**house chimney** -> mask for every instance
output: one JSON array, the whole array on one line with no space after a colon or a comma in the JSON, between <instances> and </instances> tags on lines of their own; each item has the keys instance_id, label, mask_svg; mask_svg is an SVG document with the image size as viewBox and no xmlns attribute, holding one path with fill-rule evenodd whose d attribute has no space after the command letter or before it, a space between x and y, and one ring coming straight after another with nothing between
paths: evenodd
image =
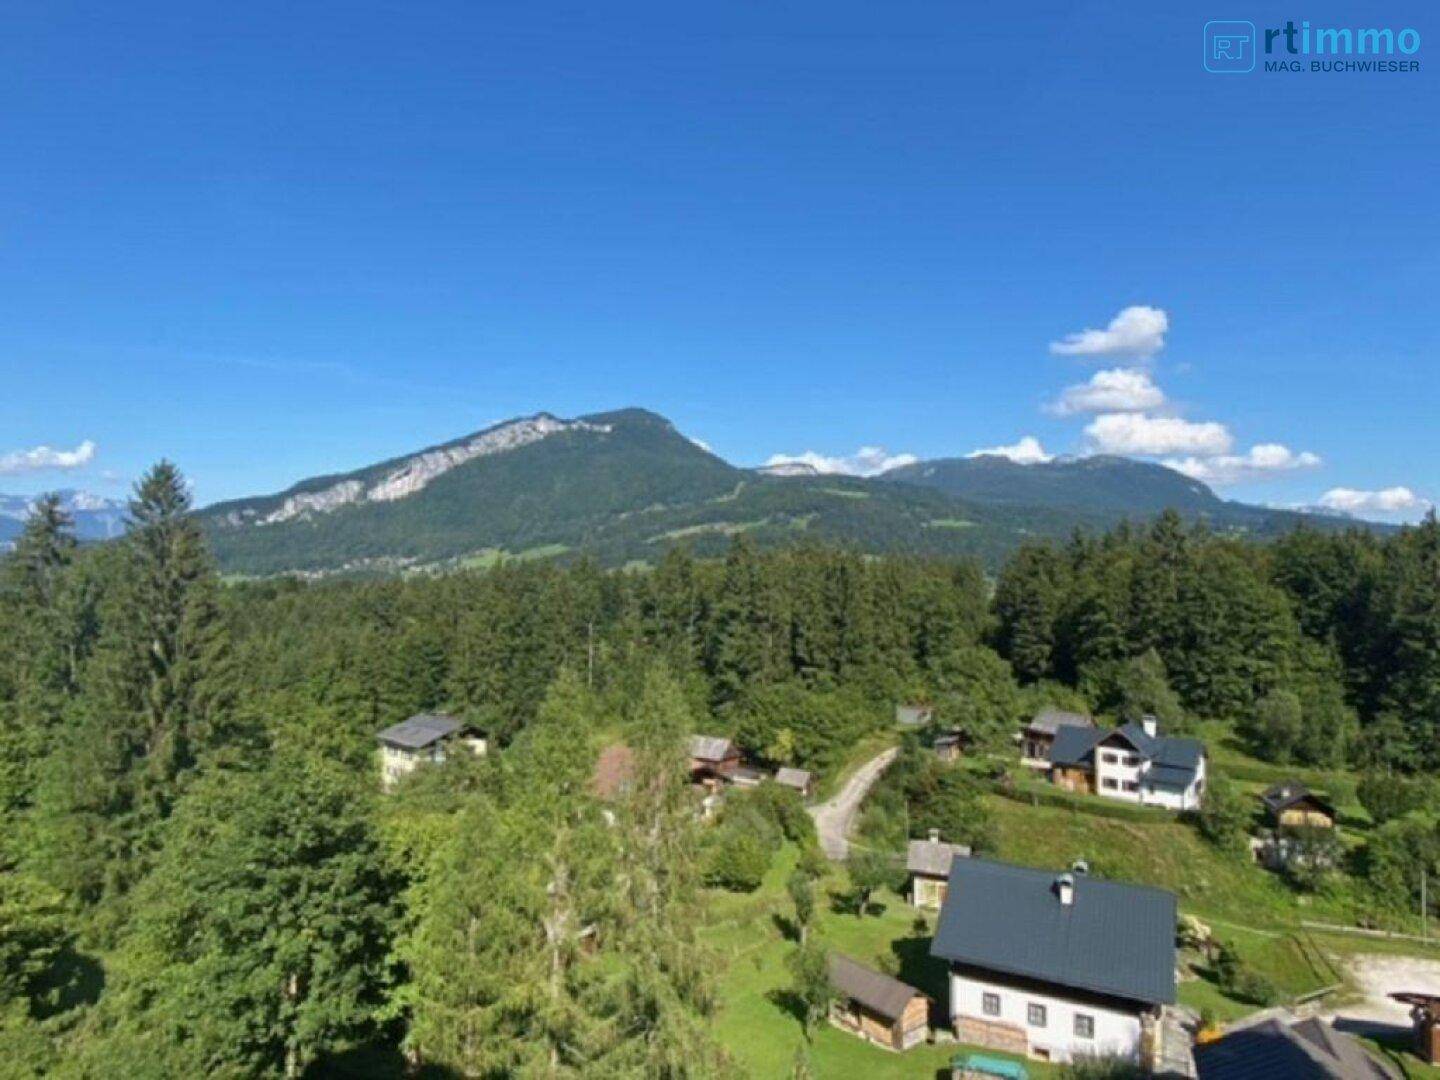
<instances>
[{"instance_id":1,"label":"house chimney","mask_svg":"<svg viewBox=\"0 0 1440 1080\"><path fill-rule=\"evenodd\" d=\"M1055 886L1056 893L1061 904L1066 907L1073 905L1074 893L1074 878L1069 872L1061 875L1056 879Z\"/></svg>"},{"instance_id":2,"label":"house chimney","mask_svg":"<svg viewBox=\"0 0 1440 1080\"><path fill-rule=\"evenodd\" d=\"M1152 714L1144 714L1141 719L1141 725L1144 733L1152 738L1158 736L1158 719Z\"/></svg>"},{"instance_id":3,"label":"house chimney","mask_svg":"<svg viewBox=\"0 0 1440 1080\"><path fill-rule=\"evenodd\" d=\"M928 838L930 843L938 843L940 840L940 830L937 828L931 828L928 832Z\"/></svg>"}]
</instances>

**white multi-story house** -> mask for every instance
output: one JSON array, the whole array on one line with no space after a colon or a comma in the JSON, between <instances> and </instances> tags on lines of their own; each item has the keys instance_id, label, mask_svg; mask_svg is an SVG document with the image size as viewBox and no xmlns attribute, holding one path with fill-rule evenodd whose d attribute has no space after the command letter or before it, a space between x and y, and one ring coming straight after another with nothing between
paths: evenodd
<instances>
[{"instance_id":1,"label":"white multi-story house","mask_svg":"<svg viewBox=\"0 0 1440 1080\"><path fill-rule=\"evenodd\" d=\"M1064 788L1172 810L1191 810L1200 807L1206 783L1207 762L1204 744L1193 738L1161 736L1154 716L1145 716L1139 724L1131 723L1115 729L1064 727L1058 731L1050 753L1050 775L1053 783Z\"/></svg>"},{"instance_id":2,"label":"white multi-story house","mask_svg":"<svg viewBox=\"0 0 1440 1080\"><path fill-rule=\"evenodd\" d=\"M1078 872L1061 874L981 859L954 859L931 953L950 964L948 1013L959 1041L1050 1061L1067 1062L1086 1057L1116 1057L1151 1068L1164 1054L1163 1007L1176 1001L1175 972L1176 901L1173 894L1153 888L1099 880Z\"/></svg>"}]
</instances>

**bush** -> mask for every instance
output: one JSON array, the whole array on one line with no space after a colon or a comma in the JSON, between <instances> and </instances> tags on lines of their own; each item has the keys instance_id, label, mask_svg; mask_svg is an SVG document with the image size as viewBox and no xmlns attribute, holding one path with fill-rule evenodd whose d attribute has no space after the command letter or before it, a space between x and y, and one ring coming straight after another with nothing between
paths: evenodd
<instances>
[{"instance_id":1,"label":"bush","mask_svg":"<svg viewBox=\"0 0 1440 1080\"><path fill-rule=\"evenodd\" d=\"M1253 812L1249 803L1224 776L1212 773L1200 810L1194 817L1202 837L1221 850L1236 852L1242 851L1246 848L1248 831L1253 819Z\"/></svg>"},{"instance_id":2,"label":"bush","mask_svg":"<svg viewBox=\"0 0 1440 1080\"><path fill-rule=\"evenodd\" d=\"M1213 970L1217 985L1229 997L1263 1007L1272 1005L1280 1000L1279 991L1264 975L1242 960L1238 953L1230 945L1219 943Z\"/></svg>"},{"instance_id":3,"label":"bush","mask_svg":"<svg viewBox=\"0 0 1440 1080\"><path fill-rule=\"evenodd\" d=\"M1058 1075L1064 1080L1137 1080L1148 1075L1146 1071L1135 1063L1123 1058L1098 1056L1087 1056L1078 1058L1062 1066Z\"/></svg>"},{"instance_id":4,"label":"bush","mask_svg":"<svg viewBox=\"0 0 1440 1080\"><path fill-rule=\"evenodd\" d=\"M731 825L718 827L707 852L704 864L704 880L706 885L738 892L752 892L758 889L771 863L773 848L755 831Z\"/></svg>"},{"instance_id":5,"label":"bush","mask_svg":"<svg viewBox=\"0 0 1440 1080\"><path fill-rule=\"evenodd\" d=\"M803 799L799 792L767 780L749 791L730 791L729 800L747 803L773 823L785 839L802 846L807 846L815 843L816 835L813 821L805 808Z\"/></svg>"},{"instance_id":6,"label":"bush","mask_svg":"<svg viewBox=\"0 0 1440 1080\"><path fill-rule=\"evenodd\" d=\"M1372 773L1364 776L1358 784L1356 794L1359 801L1376 824L1383 824L1425 807L1430 802L1430 792L1427 784L1421 780L1413 780L1389 774Z\"/></svg>"}]
</instances>

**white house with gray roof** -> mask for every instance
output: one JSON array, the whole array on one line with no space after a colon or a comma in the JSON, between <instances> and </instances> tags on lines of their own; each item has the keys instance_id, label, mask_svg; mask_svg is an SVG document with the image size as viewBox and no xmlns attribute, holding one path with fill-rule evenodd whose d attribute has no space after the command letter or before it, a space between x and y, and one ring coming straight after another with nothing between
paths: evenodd
<instances>
[{"instance_id":1,"label":"white house with gray roof","mask_svg":"<svg viewBox=\"0 0 1440 1080\"><path fill-rule=\"evenodd\" d=\"M1117 729L1064 728L1058 733L1050 753L1051 780L1060 787L1115 799L1180 811L1198 809L1202 800L1207 780L1207 756L1203 743L1193 738L1160 736L1155 718L1147 715L1139 724L1128 723Z\"/></svg>"},{"instance_id":2,"label":"white house with gray roof","mask_svg":"<svg viewBox=\"0 0 1440 1080\"><path fill-rule=\"evenodd\" d=\"M441 714L419 714L379 732L377 738L380 748L382 789L389 790L402 778L423 764L444 762L449 747L456 744L464 746L479 757L488 751L488 742L484 735L453 716Z\"/></svg>"},{"instance_id":3,"label":"white house with gray roof","mask_svg":"<svg viewBox=\"0 0 1440 1080\"><path fill-rule=\"evenodd\" d=\"M959 1041L1060 1063L1091 1056L1119 1057L1149 1068L1164 1052L1163 1007L1176 1001L1175 966L1176 899L1160 889L1099 880L1078 872L1062 874L976 858L952 861L947 895L930 952L950 965L948 1012Z\"/></svg>"}]
</instances>

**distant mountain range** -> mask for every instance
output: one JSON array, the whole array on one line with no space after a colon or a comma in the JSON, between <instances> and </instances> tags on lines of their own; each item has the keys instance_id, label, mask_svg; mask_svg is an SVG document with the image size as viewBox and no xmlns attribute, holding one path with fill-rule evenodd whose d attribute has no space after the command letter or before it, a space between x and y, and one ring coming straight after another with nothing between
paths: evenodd
<instances>
[{"instance_id":1,"label":"distant mountain range","mask_svg":"<svg viewBox=\"0 0 1440 1080\"><path fill-rule=\"evenodd\" d=\"M104 540L123 534L126 504L123 500L109 499L78 490L63 490L58 493L66 510L73 515L78 536L85 541ZM20 533L33 501L30 497L13 496L0 494L0 548L9 546Z\"/></svg>"},{"instance_id":2,"label":"distant mountain range","mask_svg":"<svg viewBox=\"0 0 1440 1080\"><path fill-rule=\"evenodd\" d=\"M811 539L848 544L865 551L978 556L993 565L1028 536L1064 536L1077 526L1102 528L1123 518L1147 518L1168 507L1223 529L1270 535L1306 519L1322 527L1343 527L1345 521L1223 501L1204 485L1158 465L1102 456L1023 466L999 457L941 459L905 466L871 479L825 474L807 468L747 469L731 465L680 433L667 419L640 408L564 419L545 413L497 424L478 433L350 472L308 479L278 494L217 504L199 511L224 569L233 573L372 571L485 564L504 557L539 558L587 553L609 564L657 560L668 545L683 541L699 554L719 553L732 535L744 532L763 545Z\"/></svg>"}]
</instances>

